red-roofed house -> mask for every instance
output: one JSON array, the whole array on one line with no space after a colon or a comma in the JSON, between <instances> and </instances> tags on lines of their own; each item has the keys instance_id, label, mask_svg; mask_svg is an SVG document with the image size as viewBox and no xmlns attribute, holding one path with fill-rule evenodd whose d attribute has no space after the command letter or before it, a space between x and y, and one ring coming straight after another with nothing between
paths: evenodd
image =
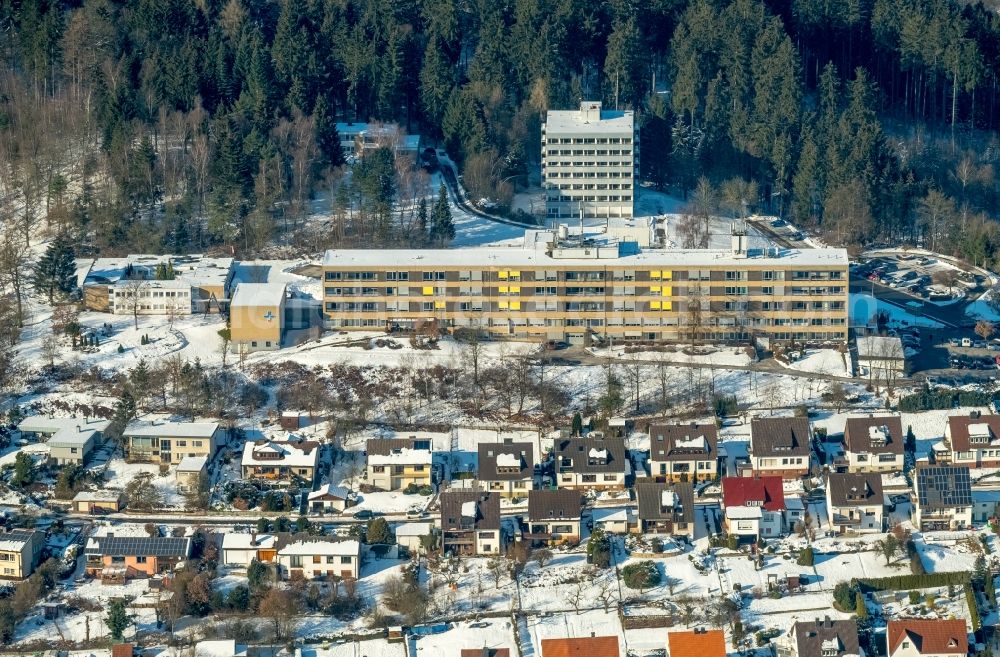
<instances>
[{"instance_id":1,"label":"red-roofed house","mask_svg":"<svg viewBox=\"0 0 1000 657\"><path fill-rule=\"evenodd\" d=\"M562 639L542 639L541 644L542 657L619 657L620 653L618 636L604 636L600 637L568 638Z\"/></svg>"},{"instance_id":2,"label":"red-roofed house","mask_svg":"<svg viewBox=\"0 0 1000 657\"><path fill-rule=\"evenodd\" d=\"M949 417L945 432L945 443L951 450L951 463L955 465L966 465L972 468L1000 468L1000 416L975 414Z\"/></svg>"},{"instance_id":3,"label":"red-roofed house","mask_svg":"<svg viewBox=\"0 0 1000 657\"><path fill-rule=\"evenodd\" d=\"M959 619L901 619L889 621L887 631L887 653L889 657L966 657L968 650L968 631L965 620Z\"/></svg>"},{"instance_id":4,"label":"red-roofed house","mask_svg":"<svg viewBox=\"0 0 1000 657\"><path fill-rule=\"evenodd\" d=\"M668 648L667 653L668 657L726 657L726 646L723 630L714 630L697 629L689 631L676 631L668 633Z\"/></svg>"},{"instance_id":5,"label":"red-roofed house","mask_svg":"<svg viewBox=\"0 0 1000 657\"><path fill-rule=\"evenodd\" d=\"M742 538L778 538L784 533L784 515L786 508L782 476L763 476L761 477L727 477L722 479L723 495L723 503L725 511L725 524L727 532Z\"/></svg>"}]
</instances>

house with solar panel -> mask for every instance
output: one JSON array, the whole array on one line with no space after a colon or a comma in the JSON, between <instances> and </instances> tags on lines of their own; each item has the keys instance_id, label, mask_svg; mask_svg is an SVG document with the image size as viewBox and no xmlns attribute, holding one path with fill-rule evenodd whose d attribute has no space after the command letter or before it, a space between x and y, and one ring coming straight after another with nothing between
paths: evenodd
<instances>
[{"instance_id":1,"label":"house with solar panel","mask_svg":"<svg viewBox=\"0 0 1000 657\"><path fill-rule=\"evenodd\" d=\"M954 530L971 527L973 519L973 507L970 471L968 467L963 465L936 465L918 465L914 474L915 502L913 513L913 524L921 531Z\"/></svg>"},{"instance_id":2,"label":"house with solar panel","mask_svg":"<svg viewBox=\"0 0 1000 657\"><path fill-rule=\"evenodd\" d=\"M191 552L191 537L159 537L137 536L121 537L108 535L89 538L84 549L86 561L85 571L89 576L100 577L102 581L117 583L140 577L148 577L172 572L188 560Z\"/></svg>"}]
</instances>

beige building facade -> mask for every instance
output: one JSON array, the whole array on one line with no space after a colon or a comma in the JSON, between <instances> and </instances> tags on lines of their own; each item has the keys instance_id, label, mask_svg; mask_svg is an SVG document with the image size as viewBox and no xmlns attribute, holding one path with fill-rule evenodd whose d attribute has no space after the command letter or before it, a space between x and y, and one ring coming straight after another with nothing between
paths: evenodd
<instances>
[{"instance_id":1,"label":"beige building facade","mask_svg":"<svg viewBox=\"0 0 1000 657\"><path fill-rule=\"evenodd\" d=\"M233 350L239 353L267 350L275 350L281 347L284 334L284 320L287 292L285 284L257 283L240 283L235 290L230 307L230 335Z\"/></svg>"},{"instance_id":2,"label":"beige building facade","mask_svg":"<svg viewBox=\"0 0 1000 657\"><path fill-rule=\"evenodd\" d=\"M578 110L550 110L542 127L541 149L542 179L546 194L546 214L548 218L591 218L632 217L634 213L636 175L639 163L639 140L633 112L604 110L600 101L583 101Z\"/></svg>"},{"instance_id":3,"label":"beige building facade","mask_svg":"<svg viewBox=\"0 0 1000 657\"><path fill-rule=\"evenodd\" d=\"M845 249L745 249L745 238L735 237L733 249L705 250L641 247L642 241L605 232L572 236L564 225L555 231L529 230L520 246L417 250L328 250L324 259L324 319L328 330L416 330L427 326L445 329L474 329L497 338L564 340L583 344L589 340L738 341L759 338L777 342L846 343L848 323L848 257Z\"/></svg>"}]
</instances>

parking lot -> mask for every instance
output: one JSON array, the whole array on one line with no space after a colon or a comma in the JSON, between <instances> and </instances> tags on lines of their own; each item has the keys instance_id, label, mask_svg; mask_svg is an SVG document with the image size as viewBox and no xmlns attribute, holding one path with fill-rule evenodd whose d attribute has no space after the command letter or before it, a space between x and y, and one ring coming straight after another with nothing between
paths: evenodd
<instances>
[{"instance_id":1,"label":"parking lot","mask_svg":"<svg viewBox=\"0 0 1000 657\"><path fill-rule=\"evenodd\" d=\"M852 266L852 275L898 291L914 298L937 304L953 303L966 299L970 293L976 291L983 282L980 277L943 262L931 256L911 254L893 254L866 259Z\"/></svg>"}]
</instances>

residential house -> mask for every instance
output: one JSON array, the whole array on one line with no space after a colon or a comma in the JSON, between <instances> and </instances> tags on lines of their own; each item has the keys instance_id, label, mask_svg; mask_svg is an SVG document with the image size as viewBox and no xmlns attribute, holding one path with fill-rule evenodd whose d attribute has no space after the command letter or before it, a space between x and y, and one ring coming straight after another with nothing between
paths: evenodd
<instances>
[{"instance_id":1,"label":"residential house","mask_svg":"<svg viewBox=\"0 0 1000 657\"><path fill-rule=\"evenodd\" d=\"M114 490L97 490L95 491L82 491L76 494L72 501L72 509L74 513L93 515L99 515L121 511L126 507L127 497L123 492Z\"/></svg>"},{"instance_id":2,"label":"residential house","mask_svg":"<svg viewBox=\"0 0 1000 657\"><path fill-rule=\"evenodd\" d=\"M440 494L441 529L442 533L441 547L444 553L454 553L462 555L497 555L501 553L503 540L501 533L500 510L500 495L471 491L447 491Z\"/></svg>"},{"instance_id":3,"label":"residential house","mask_svg":"<svg viewBox=\"0 0 1000 657\"><path fill-rule=\"evenodd\" d=\"M852 418L847 419L844 435L845 454L848 472L902 472L904 465L904 437L900 415L892 416L876 416Z\"/></svg>"},{"instance_id":4,"label":"residential house","mask_svg":"<svg viewBox=\"0 0 1000 657\"><path fill-rule=\"evenodd\" d=\"M859 366L862 370L862 374L870 381L887 385L891 385L905 374L907 365L905 351L901 338L892 336L861 336L856 339Z\"/></svg>"},{"instance_id":5,"label":"residential house","mask_svg":"<svg viewBox=\"0 0 1000 657\"><path fill-rule=\"evenodd\" d=\"M239 643L232 639L228 640L204 640L196 643L194 649L194 657L249 657L248 645Z\"/></svg>"},{"instance_id":6,"label":"residential house","mask_svg":"<svg viewBox=\"0 0 1000 657\"><path fill-rule=\"evenodd\" d=\"M626 477L632 474L631 465L627 457L623 438L601 437L591 437L557 439L554 446L557 487L580 490L621 490L625 488Z\"/></svg>"},{"instance_id":7,"label":"residential house","mask_svg":"<svg viewBox=\"0 0 1000 657\"><path fill-rule=\"evenodd\" d=\"M434 531L434 526L432 522L410 522L397 525L394 530L397 545L411 554L421 554L425 552L424 546L422 542L426 537L432 535Z\"/></svg>"},{"instance_id":8,"label":"residential house","mask_svg":"<svg viewBox=\"0 0 1000 657\"><path fill-rule=\"evenodd\" d=\"M717 451L718 433L715 424L708 423L700 424L693 423L682 425L653 425L649 427L650 445L650 476L659 482L666 481L703 481L715 479L718 475L718 455Z\"/></svg>"},{"instance_id":9,"label":"residential house","mask_svg":"<svg viewBox=\"0 0 1000 657\"><path fill-rule=\"evenodd\" d=\"M170 572L188 559L191 549L191 539L187 537L118 537L109 535L88 538L84 552L86 559L86 573L91 576L104 575L106 571L114 571L115 578L124 578L148 576Z\"/></svg>"},{"instance_id":10,"label":"residential house","mask_svg":"<svg viewBox=\"0 0 1000 657\"><path fill-rule=\"evenodd\" d=\"M274 486L288 486L295 478L311 486L316 475L319 461L319 443L290 434L285 440L264 439L245 443L241 460L242 478Z\"/></svg>"},{"instance_id":11,"label":"residential house","mask_svg":"<svg viewBox=\"0 0 1000 657\"><path fill-rule=\"evenodd\" d=\"M103 441L103 435L111 421L96 418L58 417L47 415L34 415L24 419L16 426L22 438L29 440L46 441L59 432L66 430L73 430L74 432L93 431L99 434L97 442Z\"/></svg>"},{"instance_id":12,"label":"residential house","mask_svg":"<svg viewBox=\"0 0 1000 657\"><path fill-rule=\"evenodd\" d=\"M241 354L259 351L280 349L284 340L286 328L285 323L287 287L284 283L244 283L240 282L233 293L229 311L231 348L235 352Z\"/></svg>"},{"instance_id":13,"label":"residential house","mask_svg":"<svg viewBox=\"0 0 1000 657\"><path fill-rule=\"evenodd\" d=\"M533 488L534 472L534 456L533 445L528 442L507 442L503 443L479 443L478 448L478 481L482 483L486 491L497 493L506 498L525 498Z\"/></svg>"},{"instance_id":14,"label":"residential house","mask_svg":"<svg viewBox=\"0 0 1000 657\"><path fill-rule=\"evenodd\" d=\"M865 657L866 653L859 644L857 624L856 619L834 620L826 616L823 620L805 621L797 622L784 634L773 640L775 657Z\"/></svg>"},{"instance_id":15,"label":"residential house","mask_svg":"<svg viewBox=\"0 0 1000 657\"><path fill-rule=\"evenodd\" d=\"M971 480L969 466L919 464L916 468L914 476L914 496L913 523L920 531L955 530L971 526L973 505L971 490Z\"/></svg>"},{"instance_id":16,"label":"residential house","mask_svg":"<svg viewBox=\"0 0 1000 657\"><path fill-rule=\"evenodd\" d=\"M629 534L641 532L638 510L634 507L625 506L623 507L596 507L591 510L591 517L594 530L598 529L611 534Z\"/></svg>"},{"instance_id":17,"label":"residential house","mask_svg":"<svg viewBox=\"0 0 1000 657\"><path fill-rule=\"evenodd\" d=\"M528 514L529 536L531 540L554 545L559 543L579 541L581 535L582 497L578 491L570 489L560 489L558 490L531 490L528 495Z\"/></svg>"},{"instance_id":18,"label":"residential house","mask_svg":"<svg viewBox=\"0 0 1000 657\"><path fill-rule=\"evenodd\" d=\"M213 458L217 448L225 442L225 430L216 422L135 422L128 425L123 432L123 439L125 443L126 457L131 461L138 461L177 464L186 456Z\"/></svg>"},{"instance_id":19,"label":"residential house","mask_svg":"<svg viewBox=\"0 0 1000 657\"><path fill-rule=\"evenodd\" d=\"M761 538L778 538L785 533L785 503L782 478L778 476L763 476L761 477L726 477L722 479L724 515L727 532L743 539L757 540Z\"/></svg>"},{"instance_id":20,"label":"residential house","mask_svg":"<svg viewBox=\"0 0 1000 657\"><path fill-rule=\"evenodd\" d=\"M308 507L311 511L319 513L339 513L344 511L353 504L354 498L353 493L344 487L327 484L308 494Z\"/></svg>"},{"instance_id":21,"label":"residential house","mask_svg":"<svg viewBox=\"0 0 1000 657\"><path fill-rule=\"evenodd\" d=\"M42 531L26 530L14 530L0 533L0 579L23 579L30 576L40 561L42 550L45 544L45 535Z\"/></svg>"},{"instance_id":22,"label":"residential house","mask_svg":"<svg viewBox=\"0 0 1000 657\"><path fill-rule=\"evenodd\" d=\"M809 473L811 457L811 432L808 419L804 417L770 417L751 420L751 435L749 453L752 470L755 476L779 476L787 480L799 479Z\"/></svg>"},{"instance_id":23,"label":"residential house","mask_svg":"<svg viewBox=\"0 0 1000 657\"><path fill-rule=\"evenodd\" d=\"M726 644L723 630L709 630L702 628L697 628L693 630L667 632L667 657L726 657Z\"/></svg>"},{"instance_id":24,"label":"residential house","mask_svg":"<svg viewBox=\"0 0 1000 657\"><path fill-rule=\"evenodd\" d=\"M620 653L619 638L615 636L590 636L592 637L545 639L541 639L541 657L619 657Z\"/></svg>"},{"instance_id":25,"label":"residential house","mask_svg":"<svg viewBox=\"0 0 1000 657\"><path fill-rule=\"evenodd\" d=\"M67 428L59 431L50 437L48 441L49 453L49 461L58 465L66 465L70 464L83 465L88 461L93 451L102 442L102 433L92 428Z\"/></svg>"},{"instance_id":26,"label":"residential house","mask_svg":"<svg viewBox=\"0 0 1000 657\"><path fill-rule=\"evenodd\" d=\"M175 481L179 492L184 493L189 493L198 491L202 483L202 478L207 476L207 472L208 456L187 456L182 459L175 470Z\"/></svg>"},{"instance_id":27,"label":"residential house","mask_svg":"<svg viewBox=\"0 0 1000 657\"><path fill-rule=\"evenodd\" d=\"M944 443L951 453L950 462L955 465L963 465L973 468L1000 468L1000 415L983 415L976 412L969 415L949 417L945 430Z\"/></svg>"},{"instance_id":28,"label":"residential house","mask_svg":"<svg viewBox=\"0 0 1000 657\"><path fill-rule=\"evenodd\" d=\"M340 540L313 536L293 539L278 548L277 557L280 576L284 579L296 580L301 579L311 580L326 577L338 577L344 579L355 579L359 578L361 562L360 543L355 540Z\"/></svg>"},{"instance_id":29,"label":"residential house","mask_svg":"<svg viewBox=\"0 0 1000 657\"><path fill-rule=\"evenodd\" d=\"M968 630L965 619L897 619L888 621L886 636L888 657L966 657L969 651Z\"/></svg>"},{"instance_id":30,"label":"residential house","mask_svg":"<svg viewBox=\"0 0 1000 657\"><path fill-rule=\"evenodd\" d=\"M838 532L871 533L883 533L884 521L883 513L885 501L882 485L882 474L876 473L832 473L828 475L826 488L827 510L829 524Z\"/></svg>"},{"instance_id":31,"label":"residential house","mask_svg":"<svg viewBox=\"0 0 1000 657\"><path fill-rule=\"evenodd\" d=\"M411 436L407 438L385 439L371 439L367 441L366 449L367 455L367 474L368 484L376 489L389 491L405 489L411 485L416 487L433 486L433 468L432 445L430 439Z\"/></svg>"},{"instance_id":32,"label":"residential house","mask_svg":"<svg viewBox=\"0 0 1000 657\"><path fill-rule=\"evenodd\" d=\"M279 538L278 534L264 533L236 533L228 532L223 534L221 547L222 563L227 566L234 566L247 567L255 560L262 563L276 563Z\"/></svg>"},{"instance_id":33,"label":"residential house","mask_svg":"<svg viewBox=\"0 0 1000 657\"><path fill-rule=\"evenodd\" d=\"M666 534L676 536L693 537L694 527L694 504L693 485L689 482L662 483L640 482L635 485L638 507L638 514L642 533Z\"/></svg>"}]
</instances>

